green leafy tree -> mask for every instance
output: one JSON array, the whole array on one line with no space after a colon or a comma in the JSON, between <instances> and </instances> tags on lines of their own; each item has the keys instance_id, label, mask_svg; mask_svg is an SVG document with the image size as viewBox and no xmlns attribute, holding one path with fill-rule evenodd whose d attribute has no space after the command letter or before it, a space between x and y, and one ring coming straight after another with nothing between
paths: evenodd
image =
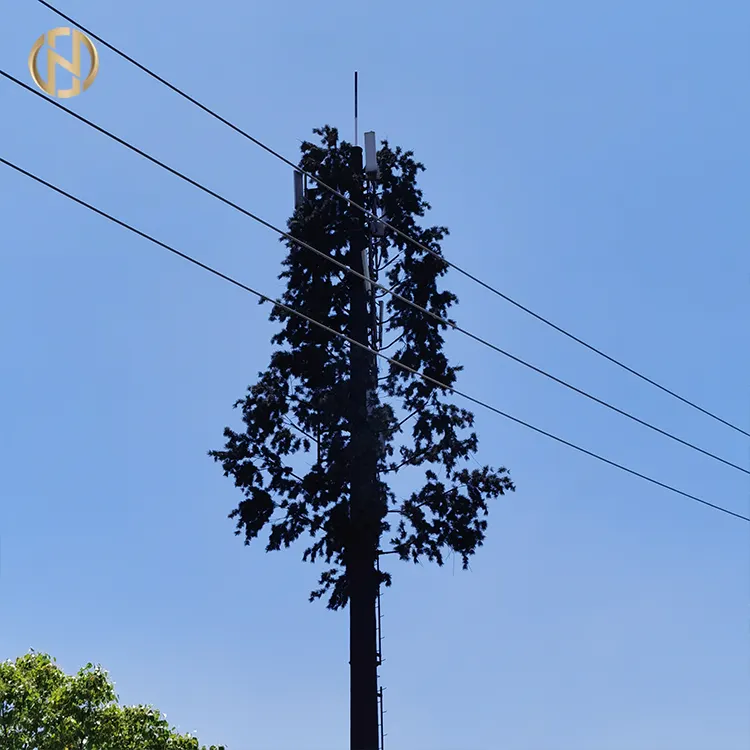
<instances>
[{"instance_id":1,"label":"green leafy tree","mask_svg":"<svg viewBox=\"0 0 750 750\"><path fill-rule=\"evenodd\" d=\"M5 750L225 750L225 748L200 746L198 740L188 734L181 734L171 727L159 711L149 706L119 706L113 685L105 671L89 663L74 675L68 675L46 654L32 652L14 660L0 663L0 749Z\"/></svg>"},{"instance_id":2,"label":"green leafy tree","mask_svg":"<svg viewBox=\"0 0 750 750\"><path fill-rule=\"evenodd\" d=\"M302 556L307 561L324 560L327 564L310 599L328 596L328 607L335 610L347 604L347 548L352 538L349 513L352 454L350 420L350 344L275 306L269 319L281 325L271 342L279 347L271 354L270 365L234 406L242 408L242 429L225 428L225 448L209 452L245 496L230 515L247 544L267 531L267 551L280 550L305 536L311 539ZM489 500L515 488L505 468L472 468L469 462L478 447L472 413L452 403L451 393L390 363L371 394L368 419L378 434L378 500L370 518L379 539L388 534L390 547L402 560L420 561L423 557L442 565L447 554L459 555L464 568L485 538ZM288 252L280 278L287 282L281 302L343 334L349 333L351 285L364 283L285 237ZM443 350L445 326L391 296L385 296L384 351L395 360L448 386L454 385L461 367L450 364ZM389 223L437 253L448 229L438 226L424 228L417 222L429 207L415 181L423 166L408 152L383 141L379 150L378 203ZM379 240L373 267L402 296L444 318L458 298L438 285L447 268L446 263L392 233ZM288 234L351 266L350 240L364 223L362 213L323 189L309 193L288 222ZM320 143L303 142L300 168L346 195L361 195L364 171L352 175L352 145L339 140L337 129L328 126L314 131ZM399 501L386 480L404 470L421 472L421 487ZM390 586L390 574L378 572L380 582Z\"/></svg>"}]
</instances>

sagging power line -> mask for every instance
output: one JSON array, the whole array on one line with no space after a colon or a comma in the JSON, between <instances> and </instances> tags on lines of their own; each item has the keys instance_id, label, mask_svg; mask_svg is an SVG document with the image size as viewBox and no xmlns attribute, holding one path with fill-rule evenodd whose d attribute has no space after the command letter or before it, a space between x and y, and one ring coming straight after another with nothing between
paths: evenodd
<instances>
[{"instance_id":1,"label":"sagging power line","mask_svg":"<svg viewBox=\"0 0 750 750\"><path fill-rule=\"evenodd\" d=\"M5 71L0 69L0 75L54 106L149 161L269 229L340 268L345 273L358 277L402 303L419 311L442 325L450 328L476 341L486 347L578 394L675 442L749 476L750 470L675 435L569 383L507 351L470 331L406 298L389 288L370 278L368 274L363 274L290 234L163 162L93 122L44 95ZM447 264L442 255L430 249L431 253ZM316 183L322 185L318 179L313 177Z\"/></svg>"},{"instance_id":2,"label":"sagging power line","mask_svg":"<svg viewBox=\"0 0 750 750\"><path fill-rule=\"evenodd\" d=\"M522 311L566 337L638 378L705 415L745 436L750 437L749 432L649 377L577 336L486 282L452 262L423 243L419 242L387 221L382 221L383 225L392 232L426 252L438 257L451 268ZM168 81L134 59L118 48L58 9L45 0L37 0L44 6L80 29L116 54L223 124L308 178L314 178L281 154ZM371 218L381 220L363 205L353 201L342 193L326 183L316 180L321 187L361 211Z\"/></svg>"},{"instance_id":3,"label":"sagging power line","mask_svg":"<svg viewBox=\"0 0 750 750\"><path fill-rule=\"evenodd\" d=\"M360 343L348 336L294 309L280 301L276 300L188 255L77 197L27 170L0 156L0 162L8 167L139 236L157 245L238 288L274 305L290 314L298 317L333 336L344 339L352 346L359 347L389 363L426 381L450 392L502 417L588 456L643 480L710 508L743 521L750 523L750 518L674 487L616 462L511 415L477 398L412 369L408 366Z\"/></svg>"}]
</instances>

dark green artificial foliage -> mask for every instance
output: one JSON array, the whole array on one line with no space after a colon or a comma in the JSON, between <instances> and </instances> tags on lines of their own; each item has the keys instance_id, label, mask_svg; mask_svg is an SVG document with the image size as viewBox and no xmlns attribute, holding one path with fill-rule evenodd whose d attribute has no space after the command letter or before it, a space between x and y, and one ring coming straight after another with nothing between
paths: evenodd
<instances>
[{"instance_id":1,"label":"dark green artificial foliage","mask_svg":"<svg viewBox=\"0 0 750 750\"><path fill-rule=\"evenodd\" d=\"M263 533L268 551L278 550L300 540L306 545L302 559L327 563L311 600L328 595L328 607L335 610L347 604L346 552L349 541L349 480L351 469L349 418L350 343L274 306L269 319L279 325L268 367L235 405L242 410L242 429L225 428L225 448L209 452L241 491L243 498L230 515L247 544ZM478 445L471 413L455 404L453 394L391 363L379 359L379 376L369 409L371 423L379 438L379 502L373 505L371 523L379 526L382 551L394 551L402 560L443 562L448 554L460 556L464 568L486 537L488 501L515 489L505 468L471 468ZM280 277L287 285L280 302L348 336L350 285L364 282L285 237L287 252ZM450 387L462 368L450 364L444 352L444 324L386 294L383 331L384 355ZM448 269L447 264L390 230L378 239L375 260L380 283L445 319L457 298L438 284ZM388 223L438 253L448 230L438 226L424 228L417 222L430 208L417 185L417 175L425 168L408 152L383 141L379 150L378 203ZM345 264L352 232L372 229L366 215L325 189L309 190L288 223L288 233ZM337 130L328 126L314 131L319 141L302 143L300 168L346 195L365 173L353 175L349 167L352 145L339 139ZM394 474L408 471L416 474L421 487L404 500L398 500L387 482ZM382 583L391 585L390 574L380 573Z\"/></svg>"}]
</instances>

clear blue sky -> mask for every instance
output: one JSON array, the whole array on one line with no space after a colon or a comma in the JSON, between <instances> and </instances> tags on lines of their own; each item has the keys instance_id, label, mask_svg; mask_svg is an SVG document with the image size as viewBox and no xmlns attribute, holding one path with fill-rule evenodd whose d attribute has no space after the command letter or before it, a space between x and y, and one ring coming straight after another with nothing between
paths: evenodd
<instances>
[{"instance_id":1,"label":"clear blue sky","mask_svg":"<svg viewBox=\"0 0 750 750\"><path fill-rule=\"evenodd\" d=\"M360 126L415 152L428 168L420 183L433 207L430 221L450 226L446 256L662 383L750 430L750 218L750 6L745 0L593 2L443 2L214 3L62 1L61 9L294 160L312 128L330 122L352 139L352 72L360 71ZM300 562L301 548L270 555L243 546L227 517L239 496L205 452L222 445L222 427L237 420L231 405L267 364L273 328L254 299L6 168L0 170L1 479L0 658L13 658L31 647L54 654L67 671L93 660L111 670L123 702L153 702L181 729L234 750L345 750L348 739L347 616L306 602L317 571ZM518 489L492 512L488 541L467 572L391 563L395 584L383 599L387 750L746 750L750 744L750 526L610 468L477 408L481 461L509 466ZM284 249L273 234L3 79L0 153L88 201L272 295ZM292 210L292 171L100 46L101 70L93 88L67 105L280 226ZM522 418L670 484L748 514L749 477L670 442L466 340L450 338L450 354L466 366L459 386ZM452 273L458 323L551 371L745 467L750 459L750 440L681 405ZM65 22L33 0L4 4L1 67L27 82L29 48L40 34Z\"/></svg>"}]
</instances>

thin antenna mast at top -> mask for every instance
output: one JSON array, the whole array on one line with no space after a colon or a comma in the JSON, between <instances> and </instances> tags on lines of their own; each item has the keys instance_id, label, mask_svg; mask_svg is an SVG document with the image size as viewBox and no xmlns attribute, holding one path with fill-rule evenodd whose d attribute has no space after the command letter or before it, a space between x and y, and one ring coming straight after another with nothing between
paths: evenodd
<instances>
[{"instance_id":1,"label":"thin antenna mast at top","mask_svg":"<svg viewBox=\"0 0 750 750\"><path fill-rule=\"evenodd\" d=\"M358 147L358 73L356 70L354 73L354 145Z\"/></svg>"}]
</instances>

